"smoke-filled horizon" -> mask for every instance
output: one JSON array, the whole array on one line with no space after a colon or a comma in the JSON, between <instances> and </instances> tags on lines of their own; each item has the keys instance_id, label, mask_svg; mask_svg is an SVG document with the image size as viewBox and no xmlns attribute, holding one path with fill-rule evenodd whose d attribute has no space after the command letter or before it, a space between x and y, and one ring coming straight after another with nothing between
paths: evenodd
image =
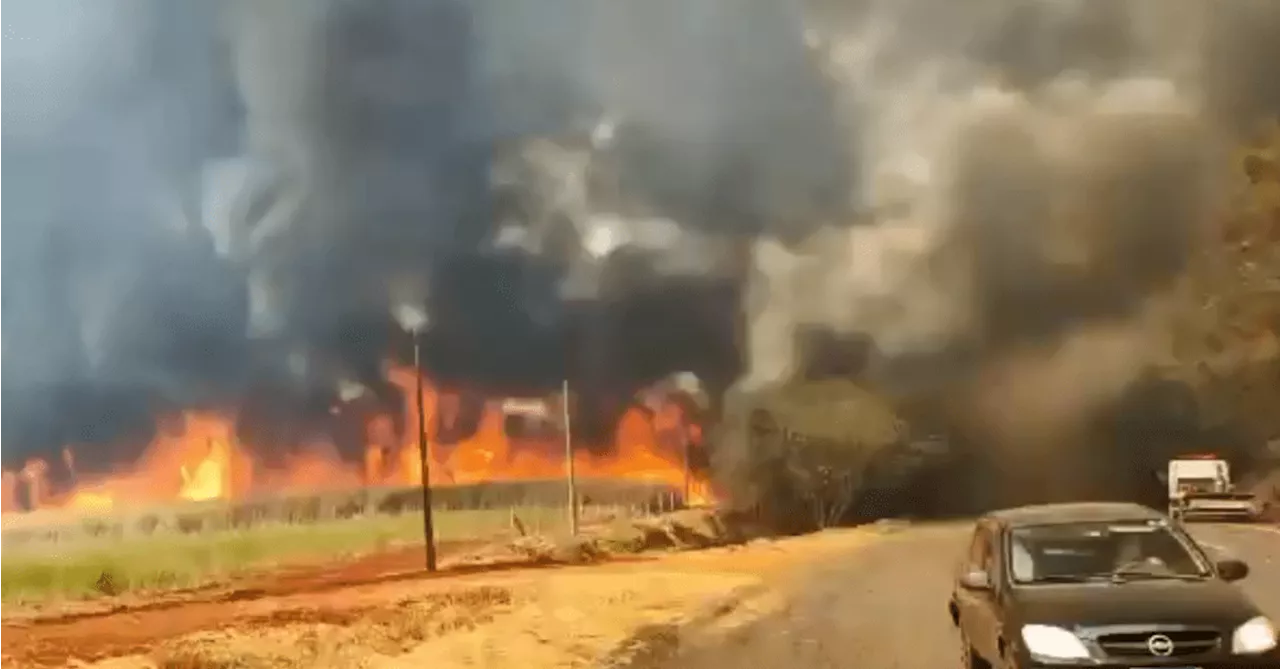
<instances>
[{"instance_id":1,"label":"smoke-filled horizon","mask_svg":"<svg viewBox=\"0 0 1280 669\"><path fill-rule=\"evenodd\" d=\"M775 382L797 374L796 332L813 327L874 340L890 382L900 359L990 360L1021 396L1041 375L1067 391L1051 425L1110 397L1147 363L1142 355L1120 355L1104 379L1062 379L1063 355L1093 356L1088 344L1060 344L1099 331L1148 343L1155 300L1179 274L1214 201L1215 175L1227 137L1280 106L1269 68L1280 40L1280 12L1264 1L1223 3L1063 0L795 0L463 2L459 0L229 0L218 4L157 0L33 0L6 3L2 160L9 173L3 254L5 462L63 443L101 440L168 407L236 404L262 383L320 405L352 381L379 390L382 359L404 354L406 318L423 321L428 363L436 375L494 388L532 388L569 374L588 387L618 393L673 372L691 369L714 388ZM983 391L975 406L1000 406L998 391ZM925 374L925 388L952 383L952 375Z\"/></svg>"}]
</instances>

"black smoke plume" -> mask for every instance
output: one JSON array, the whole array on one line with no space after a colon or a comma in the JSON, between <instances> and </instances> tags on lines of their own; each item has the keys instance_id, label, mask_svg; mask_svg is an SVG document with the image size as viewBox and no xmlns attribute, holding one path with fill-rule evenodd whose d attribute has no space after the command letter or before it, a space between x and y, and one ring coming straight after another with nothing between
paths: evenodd
<instances>
[{"instance_id":1,"label":"black smoke plume","mask_svg":"<svg viewBox=\"0 0 1280 669\"><path fill-rule=\"evenodd\" d=\"M6 6L3 161L10 178L4 258L5 462L67 442L109 442L171 407L254 403L254 414L324 414L343 386L358 382L397 407L380 369L388 354L407 361L410 321L421 321L428 366L450 383L529 393L569 376L593 394L622 396L673 371L693 370L712 388L778 381L813 365L795 360L797 332L817 330L876 346L881 374L896 380L899 361L954 361L960 379L992 366L1031 379L1052 350L1098 323L1131 334L1181 268L1215 190L1206 174L1226 136L1276 107L1267 65L1279 13L1245 1L1218 3L1208 17L1196 2L979 0L835 1L721 0L470 2L455 0L230 0L218 4L160 0L13 0ZM953 375L922 374L925 388L952 388ZM1072 415L1091 403L1065 402Z\"/></svg>"}]
</instances>

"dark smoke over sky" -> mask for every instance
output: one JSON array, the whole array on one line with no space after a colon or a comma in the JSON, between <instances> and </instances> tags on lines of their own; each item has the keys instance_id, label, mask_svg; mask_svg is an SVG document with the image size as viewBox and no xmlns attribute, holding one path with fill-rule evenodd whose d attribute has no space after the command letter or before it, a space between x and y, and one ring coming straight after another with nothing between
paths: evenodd
<instances>
[{"instance_id":1,"label":"dark smoke over sky","mask_svg":"<svg viewBox=\"0 0 1280 669\"><path fill-rule=\"evenodd\" d=\"M187 182L209 156L237 151L236 103L226 69L215 56L212 5L201 3L80 2L7 2L4 15L3 111L4 223L3 267L4 427L5 457L38 445L79 438L96 425L111 428L111 414L152 391L178 399L199 397L231 382L242 358L243 315L237 277L211 254L208 238L200 234Z\"/></svg>"},{"instance_id":2,"label":"dark smoke over sky","mask_svg":"<svg viewBox=\"0 0 1280 669\"><path fill-rule=\"evenodd\" d=\"M740 379L775 380L793 373L796 330L811 326L870 337L889 358L963 348L1002 349L1063 336L1085 321L1132 319L1178 273L1214 189L1204 173L1224 135L1277 108L1274 64L1280 15L1267 0L1217 3L1073 0L649 0L645 2L404 0L9 0L4 16L3 167L7 170L3 257L4 459L71 441L107 439L123 424L145 424L162 408L200 404L231 405L262 384L325 403L347 381L379 389L383 358L404 353L403 313L426 314L428 361L439 376L528 389L569 374L591 387L620 391L689 368L718 388ZM1068 260L1046 259L1044 245L1071 247Z\"/></svg>"}]
</instances>

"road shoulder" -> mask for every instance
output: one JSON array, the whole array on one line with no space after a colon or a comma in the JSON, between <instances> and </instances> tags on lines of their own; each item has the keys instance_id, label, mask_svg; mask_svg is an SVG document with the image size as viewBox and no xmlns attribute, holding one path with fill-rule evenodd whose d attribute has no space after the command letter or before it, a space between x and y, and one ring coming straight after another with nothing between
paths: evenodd
<instances>
[{"instance_id":1,"label":"road shoulder","mask_svg":"<svg viewBox=\"0 0 1280 669\"><path fill-rule=\"evenodd\" d=\"M240 601L198 602L146 613L135 611L87 619L6 629L5 659L26 666L63 666L68 662L108 669L172 666L365 666L378 667L423 666L490 667L629 666L687 634L711 635L777 612L785 603L784 592L791 577L817 561L855 551L888 535L881 527L830 531L801 537L753 541L743 545L650 556L627 562L543 569L528 568L441 578L399 580Z\"/></svg>"}]
</instances>

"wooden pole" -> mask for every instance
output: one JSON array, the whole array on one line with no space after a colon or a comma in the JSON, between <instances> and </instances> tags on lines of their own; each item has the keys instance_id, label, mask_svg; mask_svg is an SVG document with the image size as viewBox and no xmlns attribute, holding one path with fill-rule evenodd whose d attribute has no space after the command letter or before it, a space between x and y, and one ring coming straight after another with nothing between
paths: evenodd
<instances>
[{"instance_id":1,"label":"wooden pole","mask_svg":"<svg viewBox=\"0 0 1280 669\"><path fill-rule=\"evenodd\" d=\"M577 535L579 527L579 513L577 500L574 456L573 452L570 408L569 383L566 377L562 384L562 414L567 477L567 490L569 510L569 526L571 534Z\"/></svg>"},{"instance_id":2,"label":"wooden pole","mask_svg":"<svg viewBox=\"0 0 1280 669\"><path fill-rule=\"evenodd\" d=\"M423 371L421 362L420 331L415 329L413 333L414 364L416 381L416 398L418 438L421 464L420 469L423 512L423 532L425 547L426 568L429 573L437 570L436 548L434 538L432 499L429 476L428 440L426 431L425 404L423 393Z\"/></svg>"}]
</instances>

